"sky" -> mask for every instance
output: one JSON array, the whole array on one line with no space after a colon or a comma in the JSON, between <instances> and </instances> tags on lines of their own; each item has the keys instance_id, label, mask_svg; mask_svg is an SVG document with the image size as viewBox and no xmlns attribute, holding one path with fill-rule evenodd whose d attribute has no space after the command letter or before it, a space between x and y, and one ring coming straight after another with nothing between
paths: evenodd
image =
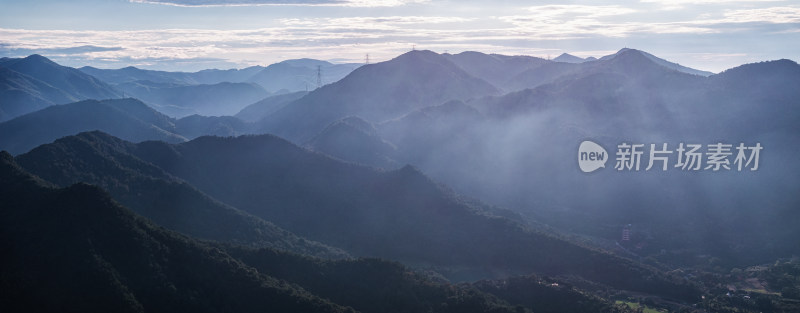
<instances>
[{"instance_id":1,"label":"sky","mask_svg":"<svg viewBox=\"0 0 800 313\"><path fill-rule=\"evenodd\" d=\"M195 71L208 68L240 68L256 65L266 65L288 59L310 58L339 62L364 62L368 54L371 62L385 61L413 49L423 49L443 53L469 51L554 58L564 52L583 57L609 55L625 47L639 49L684 66L716 72L747 63L779 59L800 60L800 1L676 0L594 1L360 0L34 0L20 1L0 0L0 57L20 57L38 53L65 65L76 67L88 65L103 68L135 67L174 71Z\"/></svg>"}]
</instances>

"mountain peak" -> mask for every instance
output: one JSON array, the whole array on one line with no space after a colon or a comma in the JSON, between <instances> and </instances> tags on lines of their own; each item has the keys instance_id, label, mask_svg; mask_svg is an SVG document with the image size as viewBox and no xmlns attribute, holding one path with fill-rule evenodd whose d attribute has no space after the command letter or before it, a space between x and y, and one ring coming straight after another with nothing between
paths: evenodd
<instances>
[{"instance_id":1,"label":"mountain peak","mask_svg":"<svg viewBox=\"0 0 800 313\"><path fill-rule=\"evenodd\" d=\"M645 53L642 51L637 49L627 48L623 48L618 51L618 52L614 54L615 57L626 56L636 55L637 56L645 56Z\"/></svg>"},{"instance_id":2,"label":"mountain peak","mask_svg":"<svg viewBox=\"0 0 800 313\"><path fill-rule=\"evenodd\" d=\"M13 156L8 152L4 150L0 151L0 163L7 163L13 161Z\"/></svg>"},{"instance_id":3,"label":"mountain peak","mask_svg":"<svg viewBox=\"0 0 800 313\"><path fill-rule=\"evenodd\" d=\"M394 59L397 60L420 60L422 59L429 60L436 57L441 57L441 55L429 50L413 50L400 55Z\"/></svg>"},{"instance_id":4,"label":"mountain peak","mask_svg":"<svg viewBox=\"0 0 800 313\"><path fill-rule=\"evenodd\" d=\"M624 52L633 50L634 51L639 51L639 50L631 48L623 47L625 48L622 48L615 53L618 54L619 54Z\"/></svg>"},{"instance_id":5,"label":"mountain peak","mask_svg":"<svg viewBox=\"0 0 800 313\"><path fill-rule=\"evenodd\" d=\"M0 124L0 149L5 149L13 153L20 153L25 152L41 144L48 143L65 136L85 131L101 130L115 136L132 141L139 141L156 139L171 142L181 142L187 140L181 136L176 134L174 120L158 112L137 99L128 98L124 99L87 100L61 105L56 105L18 117Z\"/></svg>"},{"instance_id":6,"label":"mountain peak","mask_svg":"<svg viewBox=\"0 0 800 313\"><path fill-rule=\"evenodd\" d=\"M4 58L4 66L27 75L32 75L28 72L32 69L37 69L46 68L44 69L60 68L62 67L48 58L38 54L33 54L23 58Z\"/></svg>"},{"instance_id":7,"label":"mountain peak","mask_svg":"<svg viewBox=\"0 0 800 313\"><path fill-rule=\"evenodd\" d=\"M23 59L26 60L39 62L41 62L56 63L54 62L48 58L38 54L33 54L26 57Z\"/></svg>"},{"instance_id":8,"label":"mountain peak","mask_svg":"<svg viewBox=\"0 0 800 313\"><path fill-rule=\"evenodd\" d=\"M638 50L625 48L614 54L604 60L606 64L615 70L633 74L650 72L651 71L663 70L664 69L651 59L645 56L645 54Z\"/></svg>"},{"instance_id":9,"label":"mountain peak","mask_svg":"<svg viewBox=\"0 0 800 313\"><path fill-rule=\"evenodd\" d=\"M552 60L556 62L573 63L582 63L588 60L566 53L563 53L556 58Z\"/></svg>"},{"instance_id":10,"label":"mountain peak","mask_svg":"<svg viewBox=\"0 0 800 313\"><path fill-rule=\"evenodd\" d=\"M768 61L741 65L724 71L719 74L710 77L710 81L715 83L724 85L729 89L743 92L747 90L763 92L763 94L769 94L768 90L797 90L796 85L800 78L800 65L791 60L785 59ZM796 99L796 96L790 96L788 99ZM792 100L791 102L796 103L796 101Z\"/></svg>"},{"instance_id":11,"label":"mountain peak","mask_svg":"<svg viewBox=\"0 0 800 313\"><path fill-rule=\"evenodd\" d=\"M442 55L426 50L415 50L403 54L391 60L360 67L339 81L317 89L268 116L260 122L264 132L273 133L297 142L305 142L311 139L331 123L351 115L357 115L367 121L377 123L399 117L420 108L437 104L453 99L465 100L498 93L498 89L485 81L471 75Z\"/></svg>"},{"instance_id":12,"label":"mountain peak","mask_svg":"<svg viewBox=\"0 0 800 313\"><path fill-rule=\"evenodd\" d=\"M783 71L796 71L800 70L800 65L796 62L792 60L788 59L778 59L780 60L765 61L761 62L744 64L724 71L719 74L729 74L733 72L744 72L755 71L774 72L772 73Z\"/></svg>"},{"instance_id":13,"label":"mountain peak","mask_svg":"<svg viewBox=\"0 0 800 313\"><path fill-rule=\"evenodd\" d=\"M641 50L630 48L622 48L617 53L600 58L600 60L613 60L621 57L626 62L637 62L637 64L643 65L646 59L659 66L673 70L689 74L707 77L713 74L712 72L704 71L691 68L659 58L647 52Z\"/></svg>"}]
</instances>

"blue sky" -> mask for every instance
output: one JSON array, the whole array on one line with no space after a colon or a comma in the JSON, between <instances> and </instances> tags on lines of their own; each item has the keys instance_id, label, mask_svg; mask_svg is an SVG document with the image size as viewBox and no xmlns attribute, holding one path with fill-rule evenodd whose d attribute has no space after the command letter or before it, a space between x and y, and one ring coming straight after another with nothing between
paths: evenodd
<instances>
[{"instance_id":1,"label":"blue sky","mask_svg":"<svg viewBox=\"0 0 800 313\"><path fill-rule=\"evenodd\" d=\"M192 71L207 68L239 68L252 65L265 65L287 59L307 57L342 62L362 62L367 53L372 61L387 60L413 48L453 53L470 50L492 53L554 57L564 52L584 57L610 54L624 47L641 49L686 66L716 72L745 63L784 58L800 61L800 1L674 0L610 1L554 1L318 0L128 0L16 1L0 0L0 55L15 57L38 53L70 66L90 65L105 68L117 68L131 65L143 68Z\"/></svg>"}]
</instances>

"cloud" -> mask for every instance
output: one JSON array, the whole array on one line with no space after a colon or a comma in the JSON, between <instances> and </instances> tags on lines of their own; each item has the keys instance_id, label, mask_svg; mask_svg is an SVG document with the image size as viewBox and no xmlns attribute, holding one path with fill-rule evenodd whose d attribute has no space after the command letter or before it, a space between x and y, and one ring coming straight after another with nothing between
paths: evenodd
<instances>
[{"instance_id":1,"label":"cloud","mask_svg":"<svg viewBox=\"0 0 800 313\"><path fill-rule=\"evenodd\" d=\"M558 5L546 5L529 7L526 14L522 15L500 16L495 18L513 25L515 31L529 38L552 39L550 40L584 38L593 36L616 37L626 37L632 34L639 33L672 34L681 33L710 33L714 30L698 26L690 22L663 22L659 23L647 22L638 22L629 18L623 20L620 16L631 15L640 11L632 8L620 6Z\"/></svg>"},{"instance_id":2,"label":"cloud","mask_svg":"<svg viewBox=\"0 0 800 313\"><path fill-rule=\"evenodd\" d=\"M616 5L604 6L580 5L544 5L540 6L533 6L526 9L531 13L527 16L557 21L571 18L577 16L584 18L593 18L615 16L628 14L636 12L636 10L631 8Z\"/></svg>"},{"instance_id":3,"label":"cloud","mask_svg":"<svg viewBox=\"0 0 800 313\"><path fill-rule=\"evenodd\" d=\"M399 6L416 3L423 3L429 0L129 0L133 3L156 4L186 7L203 7L226 6L273 6L277 5L292 6L334 6L357 7L390 7Z\"/></svg>"},{"instance_id":4,"label":"cloud","mask_svg":"<svg viewBox=\"0 0 800 313\"><path fill-rule=\"evenodd\" d=\"M0 53L12 55L24 55L36 53L50 55L77 55L95 52L116 51L124 49L120 47L104 47L88 45L58 48L42 48L36 49L16 48L8 44L4 44L0 43Z\"/></svg>"},{"instance_id":5,"label":"cloud","mask_svg":"<svg viewBox=\"0 0 800 313\"><path fill-rule=\"evenodd\" d=\"M800 23L800 7L770 7L768 8L732 10L731 10L724 13L724 22L735 23L751 23L756 22L776 24L796 24Z\"/></svg>"},{"instance_id":6,"label":"cloud","mask_svg":"<svg viewBox=\"0 0 800 313\"><path fill-rule=\"evenodd\" d=\"M772 7L749 9L733 9L723 10L721 15L702 14L701 18L658 22L649 21L650 17L638 21L636 13L641 13L641 11L626 7L615 6L555 5L528 7L529 13L522 15L499 16L495 19L511 24L516 32L529 38L549 39L553 40L583 38L598 36L622 38L637 34L707 34L727 32L740 32L762 28L768 25L784 25L789 28L796 28L800 21L800 7ZM776 32L788 30L768 26ZM724 0L702 0L716 3Z\"/></svg>"},{"instance_id":7,"label":"cloud","mask_svg":"<svg viewBox=\"0 0 800 313\"><path fill-rule=\"evenodd\" d=\"M682 9L688 6L709 5L717 5L724 4L728 5L733 4L749 4L756 3L777 2L781 2L785 0L641 0L642 3L654 3L660 5L661 8L667 10L673 10Z\"/></svg>"},{"instance_id":8,"label":"cloud","mask_svg":"<svg viewBox=\"0 0 800 313\"><path fill-rule=\"evenodd\" d=\"M410 49L415 44L417 48L454 53L470 49L491 53L548 55L569 46L578 51L591 51L616 49L625 45L648 48L644 42L669 38L690 38L695 43L701 37L706 47L728 43L722 51L733 53L748 50L736 48L738 44L729 39L762 34L780 34L796 37L800 16L800 8L792 6L768 7L737 7L664 17L653 23L652 13L638 6L600 5L540 5L492 12L513 13L508 15L433 15L342 16L277 18L270 20L267 27L228 30L191 28L181 29L109 30L40 30L0 28L0 53L15 56L37 53L49 56L82 61L86 64L111 64L160 67L176 64L183 70L198 69L210 66L238 66L263 65L287 59L309 57L324 59L342 59L360 63L368 52L373 62L389 59ZM193 61L197 66L188 69ZM708 42L707 37L718 41Z\"/></svg>"}]
</instances>

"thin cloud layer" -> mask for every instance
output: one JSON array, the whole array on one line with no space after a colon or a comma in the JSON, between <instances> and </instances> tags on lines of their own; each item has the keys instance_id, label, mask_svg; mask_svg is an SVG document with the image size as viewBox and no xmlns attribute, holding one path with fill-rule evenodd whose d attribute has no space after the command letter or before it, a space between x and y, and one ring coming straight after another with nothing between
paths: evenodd
<instances>
[{"instance_id":1,"label":"thin cloud layer","mask_svg":"<svg viewBox=\"0 0 800 313\"><path fill-rule=\"evenodd\" d=\"M752 3L756 3L763 2L761 3L772 2L782 2L786 0L641 0L642 3L651 3L658 4L661 9L670 10L674 10L681 9L685 8L689 6L708 5L719 5L739 3L745 4Z\"/></svg>"},{"instance_id":2,"label":"thin cloud layer","mask_svg":"<svg viewBox=\"0 0 800 313\"><path fill-rule=\"evenodd\" d=\"M197 27L191 27L193 19L185 19L163 28L149 23L130 30L92 30L91 26L80 30L10 27L0 21L0 53L9 56L21 56L32 53L44 54L70 65L94 65L117 67L131 65L149 68L191 70L207 67L238 67L267 64L291 58L311 57L323 59L362 62L368 53L373 62L389 59L413 48L455 53L471 50L493 53L533 55L542 57L568 52L576 55L600 57L597 51L613 51L625 46L639 48L690 66L716 71L744 63L779 58L797 58L796 51L800 51L800 7L777 1L750 3L732 0L702 0L698 2L654 0L612 5L596 5L591 3L526 5L511 2L493 5L429 1L411 10L403 5L426 1L408 0L367 1L363 0L285 0L271 1L249 0L131 0L127 6L147 9L141 13L162 12L164 18L178 13L199 14ZM239 15L253 12L258 26L233 29L216 29L199 16L215 16L220 12L235 12L227 19L236 21ZM281 5L276 8L212 8L213 6L250 6ZM387 8L332 8L328 6L365 6L369 3ZM152 6L140 4L144 2L203 8ZM679 4L688 8L667 12L658 10ZM768 45L756 42L768 37L772 40ZM316 6L312 8L293 8L293 6ZM704 10L688 9L696 5Z\"/></svg>"},{"instance_id":3,"label":"thin cloud layer","mask_svg":"<svg viewBox=\"0 0 800 313\"><path fill-rule=\"evenodd\" d=\"M428 2L425 0L129 0L133 3L160 4L165 5L189 7L203 7L226 6L252 6L275 5L304 6L336 6L359 7L389 7L407 5L405 4Z\"/></svg>"}]
</instances>

